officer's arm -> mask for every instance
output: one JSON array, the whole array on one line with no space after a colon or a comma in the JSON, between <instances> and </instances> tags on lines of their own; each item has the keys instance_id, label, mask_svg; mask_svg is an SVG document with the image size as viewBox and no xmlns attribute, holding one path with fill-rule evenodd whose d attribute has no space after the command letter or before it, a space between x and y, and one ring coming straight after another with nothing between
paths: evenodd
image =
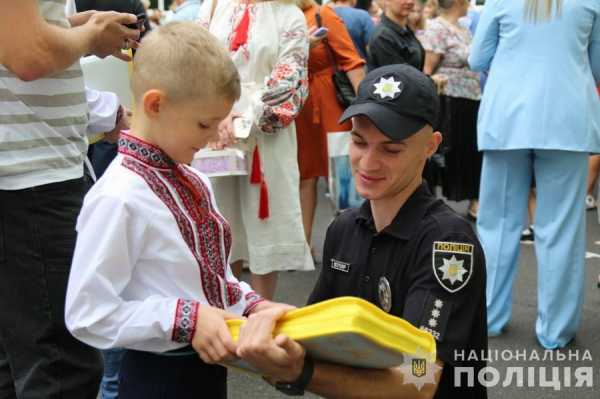
<instances>
[{"instance_id":1,"label":"officer's arm","mask_svg":"<svg viewBox=\"0 0 600 399\"><path fill-rule=\"evenodd\" d=\"M372 369L360 369L324 363L316 362L313 376L306 390L327 398L362 399L375 398L379 399L388 398L432 398L436 391L442 371L438 371L434 376L435 384L424 384L419 391L416 385L411 383L404 384L404 373L396 368L376 370ZM438 358L436 362L443 369L444 361Z\"/></svg>"},{"instance_id":2,"label":"officer's arm","mask_svg":"<svg viewBox=\"0 0 600 399\"><path fill-rule=\"evenodd\" d=\"M436 384L424 384L419 391L414 383L405 384L404 373L397 368L382 369L378 370L370 369L360 369L337 365L315 362L313 375L306 389L325 398L363 399L402 398L432 398L438 385L441 374L440 370L432 374ZM300 378L304 364L305 349L298 343L284 335L272 336L276 321L286 313L286 309L272 308L252 314L241 328L238 341L237 356L247 361L264 372L264 374L270 376L267 380L272 386L278 381L292 382ZM443 360L439 359L435 362L442 368L444 364Z\"/></svg>"}]
</instances>

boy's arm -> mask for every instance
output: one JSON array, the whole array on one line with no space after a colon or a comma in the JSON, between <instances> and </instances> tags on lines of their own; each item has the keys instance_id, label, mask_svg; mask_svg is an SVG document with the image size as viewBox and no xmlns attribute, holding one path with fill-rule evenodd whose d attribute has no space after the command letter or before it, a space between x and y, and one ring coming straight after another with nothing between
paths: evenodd
<instances>
[{"instance_id":1,"label":"boy's arm","mask_svg":"<svg viewBox=\"0 0 600 399\"><path fill-rule=\"evenodd\" d=\"M189 310L194 307L194 302L152 294L143 300L129 300L122 295L132 278L134 266L139 261L148 236L155 233L153 216L137 207L128 199L138 187L129 187L131 180L113 185L109 194L100 194L93 189L86 197L77 224L78 235L67 290L65 308L65 321L68 329L75 337L89 345L99 348L127 347L150 351L162 351L176 349L183 343L191 343L195 324L190 325L184 321L189 317L198 318ZM145 289L137 285L135 289Z\"/></svg>"},{"instance_id":2,"label":"boy's arm","mask_svg":"<svg viewBox=\"0 0 600 399\"><path fill-rule=\"evenodd\" d=\"M103 58L109 55L128 61L131 57L121 52L125 39L136 40L139 36L139 30L128 29L120 24L127 23L134 23L136 19L135 15L112 12L89 14L89 19L83 25L73 28L56 26L48 23L42 15L36 0L1 0L0 6L0 63L22 80L29 81L49 76L65 69L77 62L79 58L87 54L93 54Z\"/></svg>"}]
</instances>

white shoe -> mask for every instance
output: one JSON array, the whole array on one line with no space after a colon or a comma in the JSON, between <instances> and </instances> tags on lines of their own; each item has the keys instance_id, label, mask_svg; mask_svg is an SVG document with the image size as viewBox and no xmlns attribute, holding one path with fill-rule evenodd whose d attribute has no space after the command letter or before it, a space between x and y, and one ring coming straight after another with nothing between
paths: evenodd
<instances>
[{"instance_id":1,"label":"white shoe","mask_svg":"<svg viewBox=\"0 0 600 399\"><path fill-rule=\"evenodd\" d=\"M597 202L594 198L593 196L589 195L587 196L586 197L586 210L593 210L597 208Z\"/></svg>"}]
</instances>

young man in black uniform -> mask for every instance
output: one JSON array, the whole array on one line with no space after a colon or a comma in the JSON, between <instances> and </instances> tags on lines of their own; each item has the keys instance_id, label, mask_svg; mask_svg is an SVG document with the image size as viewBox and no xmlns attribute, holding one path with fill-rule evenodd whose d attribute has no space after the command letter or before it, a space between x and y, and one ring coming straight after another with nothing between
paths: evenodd
<instances>
[{"instance_id":1,"label":"young man in black uniform","mask_svg":"<svg viewBox=\"0 0 600 399\"><path fill-rule=\"evenodd\" d=\"M271 337L274 321L282 314L274 311L251 317L243 330L239 340L238 355L256 365L277 381L292 381L286 387L300 391L306 389L326 397L382 398L386 397L487 398L486 388L480 383L479 371L486 366L483 357L487 352L485 289L486 279L483 250L470 224L441 201L432 196L421 176L425 160L434 153L441 140L441 134L433 131L439 107L438 95L431 80L413 67L406 65L391 65L371 71L361 83L356 98L343 115L341 121L353 117L353 125L350 160L358 193L367 199L361 207L341 214L329 227L325 241L322 273L307 303L311 304L340 296L354 296L362 298L432 334L437 342L437 364L428 365L428 373L432 373L435 383L420 384L397 369L364 370L314 362L304 357L305 351L299 344L284 336Z\"/></svg>"}]
</instances>

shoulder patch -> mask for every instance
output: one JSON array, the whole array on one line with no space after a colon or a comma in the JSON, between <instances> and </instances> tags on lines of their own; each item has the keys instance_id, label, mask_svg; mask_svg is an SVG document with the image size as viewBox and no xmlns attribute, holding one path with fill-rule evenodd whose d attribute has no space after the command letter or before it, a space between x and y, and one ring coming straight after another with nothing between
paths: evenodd
<instances>
[{"instance_id":1,"label":"shoulder patch","mask_svg":"<svg viewBox=\"0 0 600 399\"><path fill-rule=\"evenodd\" d=\"M454 293L465 287L471 277L473 270L473 256L474 246L471 244L451 242L440 242L436 241L433 245L432 256L432 263L433 271L440 285L450 293Z\"/></svg>"},{"instance_id":2,"label":"shoulder patch","mask_svg":"<svg viewBox=\"0 0 600 399\"><path fill-rule=\"evenodd\" d=\"M445 333L452 307L452 301L439 296L430 291L428 291L418 324L418 328L431 333L436 341L437 342L443 342Z\"/></svg>"}]
</instances>

